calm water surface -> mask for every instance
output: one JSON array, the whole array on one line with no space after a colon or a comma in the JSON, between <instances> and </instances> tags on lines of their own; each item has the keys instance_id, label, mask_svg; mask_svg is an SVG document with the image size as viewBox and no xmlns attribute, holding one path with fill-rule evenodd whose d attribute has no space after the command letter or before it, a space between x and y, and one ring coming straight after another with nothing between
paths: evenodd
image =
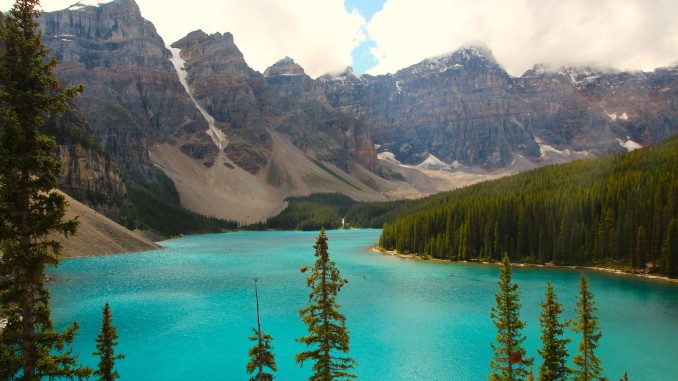
<instances>
[{"instance_id":1,"label":"calm water surface","mask_svg":"<svg viewBox=\"0 0 678 381\"><path fill-rule=\"evenodd\" d=\"M302 368L294 362L294 354L304 349L294 339L307 334L297 310L306 305L308 292L300 267L314 264L313 247L318 232L244 232L193 236L163 242L165 249L146 253L66 260L51 273L56 277L51 286L54 322L61 328L76 319L82 326L73 347L83 361L96 367L97 359L91 355L101 323L101 307L109 301L120 338L117 351L128 356L116 364L123 380L246 380L250 330L256 323L253 279L258 277L262 328L274 337L273 343L278 369L276 380L305 380L310 373L310 362ZM489 316L497 288L498 266L408 260L369 251L378 239L379 230L328 231L330 255L349 282L338 295L351 335L351 356L361 364L355 370L361 380L486 380L492 353L489 345L497 333ZM602 273L590 272L589 277L604 331L599 350L606 376L617 381L627 369L631 380L674 380L678 372L678 285ZM538 317L547 279L551 281L566 310L565 317L572 318L580 271L559 269L514 268L514 279L521 288L522 317L526 322L527 348L530 356L537 356L540 335ZM576 338L569 351L576 352Z\"/></svg>"}]
</instances>

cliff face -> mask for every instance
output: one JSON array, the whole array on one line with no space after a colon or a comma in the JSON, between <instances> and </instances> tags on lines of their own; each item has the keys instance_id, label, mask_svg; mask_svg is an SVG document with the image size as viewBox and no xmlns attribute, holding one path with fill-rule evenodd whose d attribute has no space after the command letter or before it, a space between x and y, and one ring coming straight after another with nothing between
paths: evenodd
<instances>
[{"instance_id":1,"label":"cliff face","mask_svg":"<svg viewBox=\"0 0 678 381\"><path fill-rule=\"evenodd\" d=\"M96 141L88 124L80 112L72 106L62 114L46 119L45 133L52 136L56 136L57 144L57 154L62 164L62 171L59 181L60 189L78 201L103 214L121 224L126 219L125 211L129 206L126 199L127 194L123 179L123 175L119 167L108 154L103 151Z\"/></svg>"},{"instance_id":2,"label":"cliff face","mask_svg":"<svg viewBox=\"0 0 678 381\"><path fill-rule=\"evenodd\" d=\"M371 127L375 142L380 145L380 150L392 152L400 162L410 164L418 164L427 159L430 154L447 163L459 162L465 164L492 167L502 167L511 162L514 153L529 155L539 152L529 131L514 120L513 112L515 100L510 96L515 81L495 62L487 49L474 47L459 50L451 55L429 60L399 71L395 74L375 77L365 76L359 79L349 72L337 78L327 77L321 78L332 104L339 109L355 115Z\"/></svg>"},{"instance_id":3,"label":"cliff face","mask_svg":"<svg viewBox=\"0 0 678 381\"><path fill-rule=\"evenodd\" d=\"M581 151L588 151L599 157L626 149L619 144L629 140L644 145L651 144L675 131L678 119L678 109L676 101L676 89L678 85L677 68L659 69L650 73L623 73L586 68L565 68L558 71L550 71L536 66L517 80L516 94L527 101L521 117L537 136L555 146Z\"/></svg>"},{"instance_id":4,"label":"cliff face","mask_svg":"<svg viewBox=\"0 0 678 381\"><path fill-rule=\"evenodd\" d=\"M228 144L224 149L229 161L255 175L267 163L270 152L271 140L265 126L256 93L265 84L262 75L248 67L241 53L235 45L232 35L216 33L209 36L201 31L194 31L171 46L180 49L180 56L185 61L186 79L195 99L215 121L215 126L228 136Z\"/></svg>"},{"instance_id":5,"label":"cliff face","mask_svg":"<svg viewBox=\"0 0 678 381\"><path fill-rule=\"evenodd\" d=\"M377 158L370 132L365 124L350 115L338 111L329 103L321 83L314 81L304 73L303 69L290 58L285 58L267 69L264 74L268 86L262 94L265 109L271 120L279 120L273 127L287 135L296 146L309 155L319 160L331 163L348 173L352 172L356 163L373 172L377 171Z\"/></svg>"},{"instance_id":6,"label":"cliff face","mask_svg":"<svg viewBox=\"0 0 678 381\"><path fill-rule=\"evenodd\" d=\"M568 68L553 72L537 66L519 78L510 77L494 59L490 51L483 47L469 47L436 59L429 59L391 75L357 77L350 70L338 76L321 77L328 100L337 109L355 116L370 126L374 142L404 163L418 164L432 155L448 164L456 162L464 165L500 168L508 166L517 157L527 158L537 166L544 161L544 146L574 158L579 156L600 156L623 151L629 139L642 145L650 144L678 129L676 98L676 68L661 69L651 73L621 73L583 68Z\"/></svg>"},{"instance_id":7,"label":"cliff face","mask_svg":"<svg viewBox=\"0 0 678 381\"><path fill-rule=\"evenodd\" d=\"M184 91L169 60L169 52L152 24L142 17L138 5L132 0L119 0L98 6L73 6L63 11L44 13L41 22L45 44L52 49L60 63L55 72L63 85L84 84L85 92L77 101L77 105L90 123L97 137L108 152L134 177L147 180L152 177L152 163L148 154L148 145L169 140L191 131L206 130L207 126Z\"/></svg>"},{"instance_id":8,"label":"cliff face","mask_svg":"<svg viewBox=\"0 0 678 381\"><path fill-rule=\"evenodd\" d=\"M372 171L376 170L376 154L368 131L362 123L349 116L338 113L328 102L321 86L305 74L303 69L290 58L286 58L267 69L263 75L251 69L234 43L232 35L219 33L208 35L201 31L196 31L171 45L180 50L181 58L186 61L187 81L195 98L215 120L215 124L227 136L228 144L224 150L228 158L236 165L255 175L270 163L273 142L270 131L280 132L289 137L296 147L315 159L331 163L349 173L356 162Z\"/></svg>"}]
</instances>

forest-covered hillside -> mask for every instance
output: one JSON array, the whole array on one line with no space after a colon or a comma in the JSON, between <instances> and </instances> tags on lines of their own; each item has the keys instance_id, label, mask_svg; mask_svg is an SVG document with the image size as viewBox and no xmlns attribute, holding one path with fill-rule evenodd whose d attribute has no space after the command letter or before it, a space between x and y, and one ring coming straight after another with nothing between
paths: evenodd
<instances>
[{"instance_id":1,"label":"forest-covered hillside","mask_svg":"<svg viewBox=\"0 0 678 381\"><path fill-rule=\"evenodd\" d=\"M672 277L678 275L678 134L658 144L622 155L541 168L504 179L483 183L439 196L447 198L446 202L438 206L424 208L383 225L380 247L402 253L415 253L421 256L453 260L500 260L503 252L507 252L512 261L581 265L596 265L654 271Z\"/></svg>"},{"instance_id":2,"label":"forest-covered hillside","mask_svg":"<svg viewBox=\"0 0 678 381\"><path fill-rule=\"evenodd\" d=\"M308 197L288 199L289 205L281 214L268 220L265 228L304 230L316 230L322 228L384 228L379 244L384 249L441 259L458 260L499 261L505 251L513 261L579 265L594 265L655 272L675 277L678 272L678 134L656 145L625 154L540 168L511 177L487 182L417 200L361 203L339 194L313 195Z\"/></svg>"}]
</instances>

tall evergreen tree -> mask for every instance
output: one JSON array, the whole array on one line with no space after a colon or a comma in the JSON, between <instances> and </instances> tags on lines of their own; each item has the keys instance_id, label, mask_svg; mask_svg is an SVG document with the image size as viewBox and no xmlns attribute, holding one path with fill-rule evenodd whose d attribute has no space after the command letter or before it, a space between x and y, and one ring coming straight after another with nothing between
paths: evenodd
<instances>
[{"instance_id":1,"label":"tall evergreen tree","mask_svg":"<svg viewBox=\"0 0 678 381\"><path fill-rule=\"evenodd\" d=\"M335 263L329 258L327 239L324 228L322 228L314 246L316 261L311 273L307 279L307 286L311 288L309 296L309 305L299 311L300 317L307 326L309 334L296 340L311 349L300 353L295 356L296 362L302 364L308 360L314 361L313 369L314 373L309 379L315 381L346 380L357 376L348 372L358 363L348 356L340 356L337 352L349 353L349 333L345 325L345 316L339 312L340 305L336 301L336 295L347 282L341 275Z\"/></svg>"},{"instance_id":2,"label":"tall evergreen tree","mask_svg":"<svg viewBox=\"0 0 678 381\"><path fill-rule=\"evenodd\" d=\"M93 374L98 377L96 381L111 381L120 378L118 372L114 369L115 361L126 357L122 354L115 354L114 347L119 343L116 341L118 338L116 327L111 324L113 320L109 303L106 303L103 309L102 316L102 324L101 331L96 340L96 345L97 351L92 354L100 357L98 368Z\"/></svg>"},{"instance_id":3,"label":"tall evergreen tree","mask_svg":"<svg viewBox=\"0 0 678 381\"><path fill-rule=\"evenodd\" d=\"M562 337L568 324L560 320L560 316L563 311L562 305L557 300L556 295L550 282L548 282L545 297L545 301L541 303L542 310L539 321L542 328L542 334L541 336L542 348L537 351L543 359L543 361L539 368L538 381L567 381L570 371L566 364L568 359L567 345L572 339Z\"/></svg>"},{"instance_id":4,"label":"tall evergreen tree","mask_svg":"<svg viewBox=\"0 0 678 381\"><path fill-rule=\"evenodd\" d=\"M591 381L597 379L601 379L601 375L602 368L600 363L600 359L596 356L595 351L598 346L598 341L602 335L598 322L598 318L595 314L596 309L593 293L589 291L589 282L582 272L580 282L580 292L576 307L577 314L574 320L573 330L581 335L581 340L578 346L578 352L574 357L573 361L575 366L573 370L573 380L578 381Z\"/></svg>"},{"instance_id":5,"label":"tall evergreen tree","mask_svg":"<svg viewBox=\"0 0 678 381\"><path fill-rule=\"evenodd\" d=\"M72 235L77 227L75 220L63 220L67 202L61 194L54 192L61 169L59 161L55 157L55 141L38 133L43 123L42 116L63 111L69 101L80 91L82 87L73 87L62 90L52 70L56 63L54 57L48 59L48 51L42 42L37 20L41 13L38 0L17 0L0 27L0 41L3 51L0 57L0 300L0 319L4 318L7 322L0 335L0 379L38 380L44 377L84 378L91 373L90 369L79 366L74 355L66 348L73 338L78 328L76 322L62 333L55 332L50 315L49 294L43 282L45 266L58 264L60 244L51 238L56 234Z\"/></svg>"},{"instance_id":6,"label":"tall evergreen tree","mask_svg":"<svg viewBox=\"0 0 678 381\"><path fill-rule=\"evenodd\" d=\"M251 359L248 363L246 367L248 373L252 373L257 370L257 374L250 378L250 381L269 381L274 379L272 374L264 372L264 367L267 367L274 371L277 371L277 365L275 361L271 345L272 337L268 334L262 331L260 321L258 295L258 291L255 278L255 293L257 320L257 328L252 328L254 335L249 338L251 340L256 342L256 345L249 350L249 355Z\"/></svg>"},{"instance_id":7,"label":"tall evergreen tree","mask_svg":"<svg viewBox=\"0 0 678 381\"><path fill-rule=\"evenodd\" d=\"M526 380L531 373L530 369L533 359L525 357L526 353L523 343L526 338L522 333L525 323L520 320L520 308L518 284L512 283L512 267L506 252L503 257L503 263L500 274L499 286L500 290L495 296L496 306L492 308L491 316L497 329L497 344L491 344L494 354L490 364L492 370L489 376L489 381L505 381Z\"/></svg>"}]
</instances>

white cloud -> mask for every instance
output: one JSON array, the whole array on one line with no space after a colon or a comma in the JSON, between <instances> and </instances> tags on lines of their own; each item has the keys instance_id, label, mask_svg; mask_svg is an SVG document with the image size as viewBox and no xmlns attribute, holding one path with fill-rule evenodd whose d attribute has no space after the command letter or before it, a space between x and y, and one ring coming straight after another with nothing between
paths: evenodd
<instances>
[{"instance_id":1,"label":"white cloud","mask_svg":"<svg viewBox=\"0 0 678 381\"><path fill-rule=\"evenodd\" d=\"M395 71L429 57L447 53L469 43L483 42L492 50L499 63L514 75L519 75L536 63L549 63L555 67L571 64L591 64L622 69L649 70L674 63L678 57L678 24L675 17L678 12L678 2L674 0L510 0L416 0L387 0L382 11L374 15L367 29L376 46L373 50L379 64L369 72L376 74Z\"/></svg>"}]
</instances>

